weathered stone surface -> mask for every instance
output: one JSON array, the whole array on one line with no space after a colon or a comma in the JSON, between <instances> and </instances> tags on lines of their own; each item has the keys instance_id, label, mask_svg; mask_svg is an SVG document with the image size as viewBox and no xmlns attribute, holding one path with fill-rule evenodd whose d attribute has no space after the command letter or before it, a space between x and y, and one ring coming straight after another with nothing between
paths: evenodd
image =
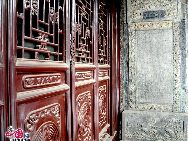
<instances>
[{"instance_id":1,"label":"weathered stone surface","mask_svg":"<svg viewBox=\"0 0 188 141\"><path fill-rule=\"evenodd\" d=\"M188 141L187 120L188 122L188 97L186 93L188 84L187 77L187 66L186 53L188 41L187 34L188 34L187 21L185 14L187 9L188 3L184 0L128 0L126 4L124 0L122 0L122 4L128 8L127 15L125 14L125 10L122 10L122 14L128 16L121 19L121 28L122 30L121 39L123 39L125 32L124 28L126 23L128 23L128 33L127 31L129 45L125 40L121 40L121 47L127 49L128 48L128 61L129 67L127 72L125 68L120 73L128 72L128 93L125 94L124 98L124 103L126 111L123 112L122 117L122 131L123 141ZM122 56L121 60L125 60L127 58ZM160 11L162 11L162 16L160 15ZM122 67L125 63L122 61Z\"/></svg>"},{"instance_id":2,"label":"weathered stone surface","mask_svg":"<svg viewBox=\"0 0 188 141\"><path fill-rule=\"evenodd\" d=\"M188 115L175 113L157 112L152 112L128 111L124 111L122 116L123 122L122 120L123 128L123 141L187 141L187 125Z\"/></svg>"},{"instance_id":3,"label":"weathered stone surface","mask_svg":"<svg viewBox=\"0 0 188 141\"><path fill-rule=\"evenodd\" d=\"M135 39L137 43L135 51L136 55L135 60L136 64L137 78L136 82L137 86L136 90L137 102L140 103L166 104L173 104L173 89L174 85L173 70L173 39L172 35L173 35L172 29L168 29L160 30L161 29L157 30L136 31L136 34Z\"/></svg>"},{"instance_id":4,"label":"weathered stone surface","mask_svg":"<svg viewBox=\"0 0 188 141\"><path fill-rule=\"evenodd\" d=\"M143 16L144 12L148 11L152 11L163 10L165 11L164 19L167 20L171 20L177 18L181 18L181 13L176 11L179 11L181 7L181 3L180 0L128 0L128 22L135 22L147 20L151 21L155 20L159 20L157 19L144 19Z\"/></svg>"}]
</instances>

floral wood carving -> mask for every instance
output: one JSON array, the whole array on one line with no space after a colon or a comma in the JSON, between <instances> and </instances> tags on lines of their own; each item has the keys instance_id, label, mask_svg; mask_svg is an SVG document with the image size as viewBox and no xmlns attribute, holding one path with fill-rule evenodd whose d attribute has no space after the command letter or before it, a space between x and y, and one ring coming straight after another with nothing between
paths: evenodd
<instances>
[{"instance_id":1,"label":"floral wood carving","mask_svg":"<svg viewBox=\"0 0 188 141\"><path fill-rule=\"evenodd\" d=\"M25 2L25 9L29 9L31 6L31 2L32 1L28 0L23 1Z\"/></svg>"},{"instance_id":2,"label":"floral wood carving","mask_svg":"<svg viewBox=\"0 0 188 141\"><path fill-rule=\"evenodd\" d=\"M23 87L26 88L32 88L36 87L47 86L56 84L60 84L61 82L61 75L60 73L56 73L54 74L48 74L32 75L27 75L23 76L22 80L23 84Z\"/></svg>"},{"instance_id":3,"label":"floral wood carving","mask_svg":"<svg viewBox=\"0 0 188 141\"><path fill-rule=\"evenodd\" d=\"M76 106L78 113L78 133L77 140L80 141L88 141L92 140L93 133L92 132L92 106L91 108L92 104L92 97L90 91L88 91L83 93L82 93L77 96L76 100L77 106Z\"/></svg>"},{"instance_id":4,"label":"floral wood carving","mask_svg":"<svg viewBox=\"0 0 188 141\"><path fill-rule=\"evenodd\" d=\"M77 81L84 80L92 79L92 75L93 77L92 72L93 71L87 71L85 72L76 72L76 75L75 76Z\"/></svg>"},{"instance_id":5,"label":"floral wood carving","mask_svg":"<svg viewBox=\"0 0 188 141\"><path fill-rule=\"evenodd\" d=\"M107 109L108 109L107 105L108 101L107 96L107 86L105 85L103 85L99 87L99 127L102 129L107 123Z\"/></svg>"},{"instance_id":6,"label":"floral wood carving","mask_svg":"<svg viewBox=\"0 0 188 141\"><path fill-rule=\"evenodd\" d=\"M103 77L108 76L108 71L104 70L106 71L99 71L99 77Z\"/></svg>"},{"instance_id":7,"label":"floral wood carving","mask_svg":"<svg viewBox=\"0 0 188 141\"><path fill-rule=\"evenodd\" d=\"M43 123L40 127L39 127L34 135L31 140L34 141L60 141L60 134L59 129L56 124L50 121L48 122Z\"/></svg>"},{"instance_id":8,"label":"floral wood carving","mask_svg":"<svg viewBox=\"0 0 188 141\"><path fill-rule=\"evenodd\" d=\"M32 0L32 4L31 11L33 15L37 15L39 11L39 9L38 0Z\"/></svg>"},{"instance_id":9,"label":"floral wood carving","mask_svg":"<svg viewBox=\"0 0 188 141\"><path fill-rule=\"evenodd\" d=\"M25 127L28 132L32 132L32 131L36 130L36 124L42 119L47 117L51 117L55 118L56 122L57 123L55 123L58 128L60 128L61 122L60 117L61 119L60 112L60 104L56 103L54 103L54 104L46 106L36 110L31 111L27 116L24 122L25 123Z\"/></svg>"},{"instance_id":10,"label":"floral wood carving","mask_svg":"<svg viewBox=\"0 0 188 141\"><path fill-rule=\"evenodd\" d=\"M80 1L76 1L76 14L75 12L76 17L80 17L78 18L76 18L75 26L74 28L76 29L73 29L75 33L77 34L73 33L75 35L73 35L76 41L77 41L76 45L75 56L75 61L79 63L92 63L92 59L93 53L92 54L93 49L92 38L92 33L93 15L93 2L89 0L89 1L82 2Z\"/></svg>"}]
</instances>

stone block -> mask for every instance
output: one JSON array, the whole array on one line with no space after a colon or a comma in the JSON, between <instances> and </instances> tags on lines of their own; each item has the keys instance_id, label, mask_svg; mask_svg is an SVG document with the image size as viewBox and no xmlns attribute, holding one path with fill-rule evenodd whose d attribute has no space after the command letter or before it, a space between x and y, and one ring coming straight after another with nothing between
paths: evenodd
<instances>
[{"instance_id":1,"label":"stone block","mask_svg":"<svg viewBox=\"0 0 188 141\"><path fill-rule=\"evenodd\" d=\"M188 116L187 114L179 113L158 112L137 111L128 111L128 110L123 112L122 117L123 121L122 122L122 127L123 127L122 131L123 141L187 141L187 126Z\"/></svg>"}]
</instances>

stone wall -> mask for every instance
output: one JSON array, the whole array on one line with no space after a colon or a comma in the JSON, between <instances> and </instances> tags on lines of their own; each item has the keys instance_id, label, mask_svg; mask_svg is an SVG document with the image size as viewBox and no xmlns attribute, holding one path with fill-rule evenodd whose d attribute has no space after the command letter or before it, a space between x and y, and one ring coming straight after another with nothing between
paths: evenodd
<instances>
[{"instance_id":1,"label":"stone wall","mask_svg":"<svg viewBox=\"0 0 188 141\"><path fill-rule=\"evenodd\" d=\"M121 17L121 55L122 53L121 59L122 73L125 78L121 78L121 97L122 105L121 103L122 119L122 140L127 141L187 141L187 123L188 117L187 108L186 79L186 55L187 35L186 37L187 29L187 21L186 17L187 7L186 1L180 0L126 0L128 1L122 0Z\"/></svg>"}]
</instances>

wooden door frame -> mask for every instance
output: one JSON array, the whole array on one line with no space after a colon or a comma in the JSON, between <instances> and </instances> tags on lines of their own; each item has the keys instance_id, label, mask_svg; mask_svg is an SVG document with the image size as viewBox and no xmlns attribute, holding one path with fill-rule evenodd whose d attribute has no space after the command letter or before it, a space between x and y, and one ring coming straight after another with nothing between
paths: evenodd
<instances>
[{"instance_id":1,"label":"wooden door frame","mask_svg":"<svg viewBox=\"0 0 188 141\"><path fill-rule=\"evenodd\" d=\"M8 70L8 74L7 72L8 80L8 89L7 91L8 95L7 99L8 103L7 103L9 108L8 109L8 126L13 126L14 128L18 127L16 125L16 96L15 79L15 74L16 54L16 50L17 42L16 44L17 35L16 28L17 30L16 20L17 16L16 7L16 0L9 0L7 1L8 5L8 27L7 25L8 31L7 39L8 41L7 46L7 50L8 58L7 56Z\"/></svg>"},{"instance_id":2,"label":"wooden door frame","mask_svg":"<svg viewBox=\"0 0 188 141\"><path fill-rule=\"evenodd\" d=\"M1 99L0 100L0 117L1 121L0 132L0 140L4 141L3 140L5 139L4 134L6 130L7 126L8 119L7 110L8 110L7 103L7 62L6 57L7 59L7 52L6 54L7 48L7 40L6 42L7 36L6 38L7 32L7 4L6 0L2 0L0 3L0 17L1 21L0 26L0 45L1 43L0 52L0 74L2 79L0 83L1 83L0 92L0 98L3 98Z\"/></svg>"},{"instance_id":3,"label":"wooden door frame","mask_svg":"<svg viewBox=\"0 0 188 141\"><path fill-rule=\"evenodd\" d=\"M111 54L111 87L112 85L111 92L111 107L110 107L112 112L111 113L111 136L113 136L115 140L118 140L119 132L119 122L120 116L119 118L120 110L120 99L119 101L120 95L120 1L112 0L111 3L111 7L112 11L110 20L111 26L111 47L112 45ZM113 120L116 119L116 121Z\"/></svg>"},{"instance_id":4,"label":"wooden door frame","mask_svg":"<svg viewBox=\"0 0 188 141\"><path fill-rule=\"evenodd\" d=\"M111 127L110 132L112 137L114 137L114 140L118 140L119 117L120 109L120 104L119 100L120 94L120 14L120 8L119 10L120 5L120 1L112 0L109 3L109 4L111 11L108 16L109 28L108 34L109 36L109 43L111 47L111 61L110 65L111 65L110 71L111 71L110 85L112 86L110 90L109 103L110 107L109 105L110 117L110 125ZM75 16L75 7L75 0L72 0L71 9L72 13L71 22L72 27L71 28L71 56L73 59L71 65L71 73L75 75L75 62L74 58L75 52L76 23ZM94 48L94 58L98 58L98 13L97 15L98 7L98 0L93 0L94 4L94 28L97 29L93 32ZM98 141L99 131L98 120L99 122L98 105L98 94L97 90L98 86L98 83L95 83L94 86L95 99L94 100L94 113L95 111L94 118L94 132L95 140ZM76 115L75 107L76 109L75 102L75 91L76 90L72 89L72 117L73 117L72 121L73 125L72 132L73 140L76 139L76 134L77 126L76 128L77 123L76 118L75 119ZM94 73L94 78L97 82L98 81L98 77L99 67L97 59L95 59L94 63L92 64L96 66ZM73 89L75 86L75 76L71 75L72 85ZM115 117L116 121L114 122L113 118L114 119ZM115 108L112 106L116 104Z\"/></svg>"},{"instance_id":5,"label":"wooden door frame","mask_svg":"<svg viewBox=\"0 0 188 141\"><path fill-rule=\"evenodd\" d=\"M16 111L17 111L16 102L16 89L15 85L16 81L16 69L20 69L21 68L16 68L16 62L17 56L16 58L17 40L17 0L3 0L7 5L7 9L4 11L7 11L7 16L8 14L7 20L8 22L7 29L5 28L3 29L7 30L7 51L7 65L8 71L7 75L8 79L7 86L8 86L7 93L7 104L8 108L6 113L8 114L8 119L6 128L9 126L13 126L16 130L17 126L17 120L16 120L18 117ZM70 55L69 56L70 50L70 0L65 0L65 24L66 28L65 30L66 34L65 38L66 50L65 63L70 66ZM71 124L72 126L71 105L71 98L70 91L69 89L66 93L66 106L65 104L67 114L66 117L66 124L67 122L66 132L68 140L72 141L72 129ZM66 70L66 77L65 79L67 84L70 84L70 71L71 73L70 67ZM55 68L53 65L52 69ZM43 69L47 69L47 67Z\"/></svg>"},{"instance_id":6,"label":"wooden door frame","mask_svg":"<svg viewBox=\"0 0 188 141\"><path fill-rule=\"evenodd\" d=\"M7 83L8 87L7 92L7 97L9 108L7 109L8 117L8 126L12 126L17 129L16 120L17 115L16 112L16 93L15 82L16 82L15 78L16 62L17 30L16 17L17 17L16 4L17 0L7 0L7 8L8 6L7 13L8 17L7 18L8 22L7 29L7 34L8 42L7 49L8 55L7 59L8 69L7 73L8 79ZM113 87L111 89L110 105L116 104L116 106L111 113L111 135L113 136L116 131L118 127L118 123L116 120L115 125L113 119L119 116L119 84L120 86L119 79L119 26L118 13L117 2L114 0L111 1L112 14L108 15L110 16L109 22L110 20L110 28L109 30L112 49L111 60L112 58L111 67L111 73L116 75L112 75L110 80ZM74 17L75 9L71 9L71 5L73 8L75 5L75 0L67 0L66 3L66 51L70 52L75 49L74 46L74 41L73 36L75 32L75 21ZM75 105L73 100L75 99L74 95L75 91L69 92L68 90L66 99L68 116L67 117L67 136L70 140L74 140L76 135L76 124L75 113L73 109L75 109ZM70 67L72 68L67 70L67 77L66 79L67 83L71 84L71 87L74 87L75 77L74 72L75 74L75 67ZM95 123L95 138L100 133L97 127L98 115L96 114L94 119ZM70 62L70 58L67 52L66 56L66 63L71 66L73 62ZM98 71L98 67L96 68L94 77L97 81ZM97 41L98 39L97 30L94 33L94 40ZM98 108L98 103L96 99L94 106L95 112ZM97 22L97 16L96 14L94 19L95 23L95 26L98 26L96 20ZM95 48L95 57L97 57L98 52ZM70 31L72 34L72 38L70 43ZM97 3L94 8L98 11ZM93 45L97 48L97 42ZM98 62L94 62L94 66L98 64ZM96 91L97 85L94 85ZM108 110L112 110L112 106L111 108ZM72 80L72 83L69 81ZM95 139L98 140L98 138Z\"/></svg>"}]
</instances>

